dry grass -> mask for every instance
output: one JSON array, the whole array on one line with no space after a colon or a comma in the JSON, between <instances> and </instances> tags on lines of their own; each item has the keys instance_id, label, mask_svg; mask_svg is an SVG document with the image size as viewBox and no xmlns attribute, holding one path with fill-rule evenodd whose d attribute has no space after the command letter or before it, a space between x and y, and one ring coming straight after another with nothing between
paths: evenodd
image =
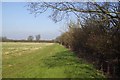
<instances>
[{"instance_id":1,"label":"dry grass","mask_svg":"<svg viewBox=\"0 0 120 80\"><path fill-rule=\"evenodd\" d=\"M3 57L4 55L8 55L21 56L22 54L26 54L31 52L37 50L44 48L46 46L48 46L53 44L55 43L25 43L21 42L23 43L18 42L14 43L16 42L12 43L14 42L3 42L2 45L3 45L2 50ZM4 56L7 58L8 58L8 56Z\"/></svg>"}]
</instances>

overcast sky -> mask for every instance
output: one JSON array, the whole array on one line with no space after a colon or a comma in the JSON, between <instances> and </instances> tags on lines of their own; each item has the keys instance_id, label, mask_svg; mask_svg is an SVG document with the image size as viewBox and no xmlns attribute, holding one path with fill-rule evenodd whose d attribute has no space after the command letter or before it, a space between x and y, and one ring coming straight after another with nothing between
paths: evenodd
<instances>
[{"instance_id":1,"label":"overcast sky","mask_svg":"<svg viewBox=\"0 0 120 80\"><path fill-rule=\"evenodd\" d=\"M32 35L34 36L38 34L41 34L41 38L44 39L53 39L60 35L61 31L60 33L61 27L64 25L62 24L60 23L62 22L56 23L55 23L49 18L48 17L51 11L48 11L42 14L35 18L33 14L28 14L31 12L27 11L27 7L24 6L28 3L22 2L6 2L8 3L3 2L2 5L2 32L3 36L5 36L12 39L25 39L28 37L26 36Z\"/></svg>"}]
</instances>

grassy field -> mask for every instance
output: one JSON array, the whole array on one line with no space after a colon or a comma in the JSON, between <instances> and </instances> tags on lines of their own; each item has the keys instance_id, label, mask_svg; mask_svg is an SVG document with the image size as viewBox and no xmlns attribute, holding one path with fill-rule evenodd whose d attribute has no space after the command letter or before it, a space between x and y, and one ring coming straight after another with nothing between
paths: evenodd
<instances>
[{"instance_id":1,"label":"grassy field","mask_svg":"<svg viewBox=\"0 0 120 80\"><path fill-rule=\"evenodd\" d=\"M62 46L58 44L52 43L21 43L17 42L19 43L3 43L2 52L3 63L2 64L2 74L3 78L104 78L105 76L103 75L98 71L90 64L81 59L78 59L75 54L74 54Z\"/></svg>"}]
</instances>

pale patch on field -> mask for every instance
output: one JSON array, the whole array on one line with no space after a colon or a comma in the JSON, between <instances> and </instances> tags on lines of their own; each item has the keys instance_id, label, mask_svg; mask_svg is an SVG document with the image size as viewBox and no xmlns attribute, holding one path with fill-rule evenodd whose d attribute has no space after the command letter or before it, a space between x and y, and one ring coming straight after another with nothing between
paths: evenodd
<instances>
[{"instance_id":1,"label":"pale patch on field","mask_svg":"<svg viewBox=\"0 0 120 80\"><path fill-rule=\"evenodd\" d=\"M8 56L13 55L14 56L21 56L23 54L32 53L30 52L34 51L44 48L46 46L52 45L55 43L26 43L22 42L24 43L20 42L3 42L2 45L3 45L2 49L2 53L4 57L8 58ZM4 55L9 55L7 56Z\"/></svg>"},{"instance_id":2,"label":"pale patch on field","mask_svg":"<svg viewBox=\"0 0 120 80\"><path fill-rule=\"evenodd\" d=\"M17 55L21 56L23 54L19 53Z\"/></svg>"},{"instance_id":3,"label":"pale patch on field","mask_svg":"<svg viewBox=\"0 0 120 80\"><path fill-rule=\"evenodd\" d=\"M50 43L45 45L48 45L46 46L52 45L55 43Z\"/></svg>"},{"instance_id":4,"label":"pale patch on field","mask_svg":"<svg viewBox=\"0 0 120 80\"><path fill-rule=\"evenodd\" d=\"M12 67L12 65L10 64L7 66Z\"/></svg>"},{"instance_id":5,"label":"pale patch on field","mask_svg":"<svg viewBox=\"0 0 120 80\"><path fill-rule=\"evenodd\" d=\"M3 53L6 55L7 55L10 53L8 52Z\"/></svg>"},{"instance_id":6,"label":"pale patch on field","mask_svg":"<svg viewBox=\"0 0 120 80\"><path fill-rule=\"evenodd\" d=\"M32 48L32 50L36 50L41 48Z\"/></svg>"}]
</instances>

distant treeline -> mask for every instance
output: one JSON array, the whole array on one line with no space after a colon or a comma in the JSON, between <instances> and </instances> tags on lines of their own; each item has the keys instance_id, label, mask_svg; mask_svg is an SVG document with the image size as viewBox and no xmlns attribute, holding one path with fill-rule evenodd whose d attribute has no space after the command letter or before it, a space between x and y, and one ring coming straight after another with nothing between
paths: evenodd
<instances>
[{"instance_id":1,"label":"distant treeline","mask_svg":"<svg viewBox=\"0 0 120 80\"><path fill-rule=\"evenodd\" d=\"M0 42L43 42L50 43L54 43L56 41L52 40L38 40L40 41L36 40L31 40L33 41L27 40L17 40L7 39L3 40L5 39L0 39Z\"/></svg>"},{"instance_id":2,"label":"distant treeline","mask_svg":"<svg viewBox=\"0 0 120 80\"><path fill-rule=\"evenodd\" d=\"M34 41L22 40L9 40L5 41L1 41L4 42L45 42L50 43L54 43L54 40L42 40L38 41L34 40Z\"/></svg>"},{"instance_id":3,"label":"distant treeline","mask_svg":"<svg viewBox=\"0 0 120 80\"><path fill-rule=\"evenodd\" d=\"M36 38L36 40L33 40L33 36L28 36L28 39L26 41L25 39L21 40L10 39L4 36L5 37L0 37L0 42L43 42L54 43L56 41L52 40L40 40L40 35L37 35Z\"/></svg>"}]
</instances>

